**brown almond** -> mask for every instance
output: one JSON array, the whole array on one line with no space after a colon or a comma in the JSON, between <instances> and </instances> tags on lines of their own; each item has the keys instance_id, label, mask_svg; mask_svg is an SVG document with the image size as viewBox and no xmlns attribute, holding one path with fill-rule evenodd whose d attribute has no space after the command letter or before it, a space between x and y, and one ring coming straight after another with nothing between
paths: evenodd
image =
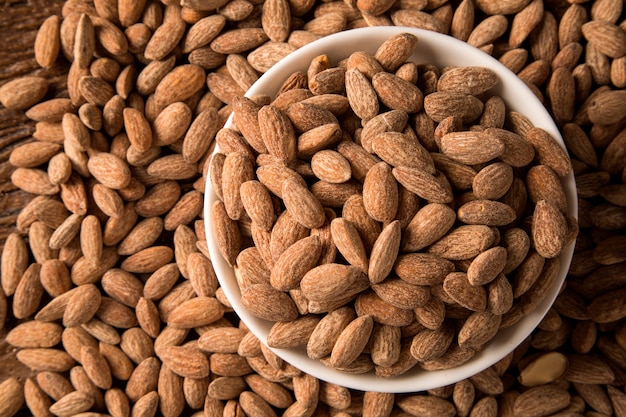
<instances>
[{"instance_id":1,"label":"brown almond","mask_svg":"<svg viewBox=\"0 0 626 417\"><path fill-rule=\"evenodd\" d=\"M305 274L301 282L301 288L304 294L308 299L316 301L326 301L345 297L350 295L354 295L363 290L369 285L369 281L366 275L358 269L352 266L331 263L315 267Z\"/></svg>"},{"instance_id":2,"label":"brown almond","mask_svg":"<svg viewBox=\"0 0 626 417\"><path fill-rule=\"evenodd\" d=\"M289 247L280 255L271 271L270 280L271 285L277 289L282 291L286 291L297 287L304 274L316 265L321 252L321 245L318 236L311 236L300 240Z\"/></svg>"},{"instance_id":3,"label":"brown almond","mask_svg":"<svg viewBox=\"0 0 626 417\"><path fill-rule=\"evenodd\" d=\"M245 288L242 292L242 303L251 313L260 318L271 321L289 321L295 319L298 315L295 304L287 294L274 288L268 284L255 284Z\"/></svg>"}]
</instances>

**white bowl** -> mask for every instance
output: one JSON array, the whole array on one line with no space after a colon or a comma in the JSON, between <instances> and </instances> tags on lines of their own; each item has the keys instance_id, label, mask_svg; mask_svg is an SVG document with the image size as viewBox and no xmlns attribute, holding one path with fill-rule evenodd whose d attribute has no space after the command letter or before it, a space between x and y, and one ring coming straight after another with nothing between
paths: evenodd
<instances>
[{"instance_id":1,"label":"white bowl","mask_svg":"<svg viewBox=\"0 0 626 417\"><path fill-rule=\"evenodd\" d=\"M270 68L247 92L247 96L266 94L273 97L284 80L295 71L306 70L311 60L318 55L327 54L334 64L356 51L363 51L373 54L384 41L394 35L404 32L412 33L419 38L416 50L410 60L416 63L430 63L439 66L481 66L491 68L498 76L501 82L491 91L503 98L509 110L514 110L528 117L536 127L541 127L553 135L565 147L557 127L540 101L516 75L492 57L473 47L452 37L429 31L405 27L372 27L345 31L322 38L295 51ZM452 369L433 371L424 371L417 366L406 373L392 378L377 377L373 372L362 374L350 374L334 370L325 366L319 361L308 358L305 349L271 349L280 357L292 365L317 378L357 390L400 393L421 391L451 384L480 372L497 362L513 350L534 330L553 303L567 274L575 245L571 244L562 252L559 278L549 290L537 308L514 325L501 331L476 355L465 363ZM255 317L244 308L241 302L241 295L233 270L221 256L212 235L210 208L218 198L207 180L205 199L205 222L211 259L221 287L236 313L252 332L264 343L273 323ZM568 214L577 218L577 198L573 174L563 179L568 201ZM225 126L230 126L233 120L229 119Z\"/></svg>"}]
</instances>

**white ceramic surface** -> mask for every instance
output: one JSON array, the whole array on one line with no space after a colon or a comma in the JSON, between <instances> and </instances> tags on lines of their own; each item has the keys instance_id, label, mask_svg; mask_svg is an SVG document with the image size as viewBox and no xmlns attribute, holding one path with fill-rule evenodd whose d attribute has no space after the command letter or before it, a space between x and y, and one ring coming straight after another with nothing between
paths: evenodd
<instances>
[{"instance_id":1,"label":"white ceramic surface","mask_svg":"<svg viewBox=\"0 0 626 417\"><path fill-rule=\"evenodd\" d=\"M322 54L328 55L334 64L356 51L362 50L373 54L383 41L394 35L403 32L413 33L420 39L411 60L417 63L430 63L440 66L483 66L491 68L500 77L500 82L492 91L503 98L509 110L514 110L525 115L538 127L542 127L563 143L559 132L552 119L541 103L518 77L492 57L454 38L429 31L403 27L373 27L346 31L325 37L299 49L282 60L265 73L249 90L246 95L268 94L272 97L286 78L296 70L305 70L312 58ZM272 349L276 354L291 364L317 378L357 390L401 393L421 391L450 384L480 372L504 357L523 341L536 327L552 304L567 273L574 248L573 244L564 250L561 259L560 279L551 287L538 307L515 325L498 333L494 339L487 344L481 352L464 364L453 369L427 372L416 367L403 375L391 378L379 378L372 373L357 375L340 372L326 367L318 361L307 357L304 349ZM214 268L223 291L238 315L261 341L265 341L272 323L254 317L241 304L240 293L233 271L220 255L215 243L212 239L210 208L217 198L208 180L205 198L205 215L209 249ZM571 175L563 180L568 200L568 215L577 216L575 178Z\"/></svg>"}]
</instances>

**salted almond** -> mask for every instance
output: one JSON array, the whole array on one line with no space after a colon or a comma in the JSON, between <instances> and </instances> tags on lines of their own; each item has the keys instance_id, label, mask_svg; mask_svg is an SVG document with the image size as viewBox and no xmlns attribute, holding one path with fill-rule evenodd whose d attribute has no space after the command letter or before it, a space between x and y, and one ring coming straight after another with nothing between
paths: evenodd
<instances>
[{"instance_id":1,"label":"salted almond","mask_svg":"<svg viewBox=\"0 0 626 417\"><path fill-rule=\"evenodd\" d=\"M346 367L356 359L362 351L370 337L373 327L373 320L371 316L365 315L356 318L342 330L333 347L329 362L332 367Z\"/></svg>"},{"instance_id":2,"label":"salted almond","mask_svg":"<svg viewBox=\"0 0 626 417\"><path fill-rule=\"evenodd\" d=\"M278 322L273 325L268 334L267 340L268 346L276 348L290 348L307 345L311 335L321 319L317 316L311 315L305 315L289 322Z\"/></svg>"},{"instance_id":3,"label":"salted almond","mask_svg":"<svg viewBox=\"0 0 626 417\"><path fill-rule=\"evenodd\" d=\"M567 201L563 187L559 179L554 171L546 165L536 165L528 171L526 180L528 193L531 200L536 203L541 200L546 200L552 203L564 213L567 211Z\"/></svg>"},{"instance_id":4,"label":"salted almond","mask_svg":"<svg viewBox=\"0 0 626 417\"><path fill-rule=\"evenodd\" d=\"M236 223L228 215L223 203L217 201L212 208L212 226L218 240L218 247L222 255L231 265L235 264L236 255L239 251L240 239L239 229Z\"/></svg>"},{"instance_id":5,"label":"salted almond","mask_svg":"<svg viewBox=\"0 0 626 417\"><path fill-rule=\"evenodd\" d=\"M185 53L187 53L204 46L208 44L220 33L226 22L226 18L220 14L216 14L202 18L193 24L190 28L183 41L183 49Z\"/></svg>"},{"instance_id":6,"label":"salted almond","mask_svg":"<svg viewBox=\"0 0 626 417\"><path fill-rule=\"evenodd\" d=\"M516 214L513 208L506 204L498 201L490 200L475 200L463 204L457 211L457 216L459 220L467 224L497 226L503 226L512 223L516 218Z\"/></svg>"},{"instance_id":7,"label":"salted almond","mask_svg":"<svg viewBox=\"0 0 626 417\"><path fill-rule=\"evenodd\" d=\"M384 42L377 50L374 57L386 71L394 71L410 57L416 47L418 40L415 36L407 33L403 33L391 37Z\"/></svg>"},{"instance_id":8,"label":"salted almond","mask_svg":"<svg viewBox=\"0 0 626 417\"><path fill-rule=\"evenodd\" d=\"M390 367L400 362L401 352L402 354L401 333L400 329L394 326L379 325L375 325L371 337L371 354L372 362L377 366L382 367Z\"/></svg>"},{"instance_id":9,"label":"salted almond","mask_svg":"<svg viewBox=\"0 0 626 417\"><path fill-rule=\"evenodd\" d=\"M399 132L381 132L373 137L371 144L372 150L383 160L393 167L404 166L417 168L425 170L431 173L435 173L433 158L424 147L420 143L409 136Z\"/></svg>"},{"instance_id":10,"label":"salted almond","mask_svg":"<svg viewBox=\"0 0 626 417\"><path fill-rule=\"evenodd\" d=\"M304 274L317 264L318 259L321 252L321 245L318 236L310 236L295 243L288 248L280 255L271 271L270 278L270 282L273 287L282 291L286 291L297 287Z\"/></svg>"},{"instance_id":11,"label":"salted almond","mask_svg":"<svg viewBox=\"0 0 626 417\"><path fill-rule=\"evenodd\" d=\"M337 249L349 263L365 272L368 268L368 263L367 254L362 240L357 229L354 224L342 217L339 217L332 220L330 224L330 231L333 242Z\"/></svg>"},{"instance_id":12,"label":"salted almond","mask_svg":"<svg viewBox=\"0 0 626 417\"><path fill-rule=\"evenodd\" d=\"M526 137L528 141L532 144L535 149L537 157L540 163L548 166L554 170L559 176L565 176L571 172L571 164L567 155L563 149L553 137L544 130L540 128L532 128L528 133Z\"/></svg>"},{"instance_id":13,"label":"salted almond","mask_svg":"<svg viewBox=\"0 0 626 417\"><path fill-rule=\"evenodd\" d=\"M43 293L43 288L39 278L41 266L40 263L33 263L28 266L18 281L13 297L13 314L16 318L21 319L25 318L35 313L41 301Z\"/></svg>"},{"instance_id":14,"label":"salted almond","mask_svg":"<svg viewBox=\"0 0 626 417\"><path fill-rule=\"evenodd\" d=\"M159 357L172 371L181 376L192 378L204 378L208 376L209 372L209 362L207 357L199 349L189 346L168 346L159 351Z\"/></svg>"},{"instance_id":15,"label":"salted almond","mask_svg":"<svg viewBox=\"0 0 626 417\"><path fill-rule=\"evenodd\" d=\"M420 168L412 168L401 166L392 169L392 173L396 180L405 188L423 198L431 203L440 203L444 204L452 201L452 191L449 183L441 173L432 174Z\"/></svg>"},{"instance_id":16,"label":"salted almond","mask_svg":"<svg viewBox=\"0 0 626 417\"><path fill-rule=\"evenodd\" d=\"M502 155L505 149L504 145L500 139L491 135L486 135L479 132L465 131L463 132L454 132L446 134L441 139L441 152L447 156L457 161L468 165L472 165L487 162Z\"/></svg>"},{"instance_id":17,"label":"salted almond","mask_svg":"<svg viewBox=\"0 0 626 417\"><path fill-rule=\"evenodd\" d=\"M289 321L295 319L298 315L297 309L295 304L287 294L274 288L268 284L255 284L249 286L242 291L242 303L251 313L260 318L271 321Z\"/></svg>"},{"instance_id":18,"label":"salted almond","mask_svg":"<svg viewBox=\"0 0 626 417\"><path fill-rule=\"evenodd\" d=\"M442 283L446 276L454 270L454 265L449 261L441 257L424 253L409 253L399 255L394 266L394 271L400 278L409 283L417 285L432 285Z\"/></svg>"},{"instance_id":19,"label":"salted almond","mask_svg":"<svg viewBox=\"0 0 626 417\"><path fill-rule=\"evenodd\" d=\"M4 84L0 88L0 102L7 108L17 110L24 110L39 102L44 97L48 90L48 81L44 78L32 76L27 76L12 80Z\"/></svg>"},{"instance_id":20,"label":"salted almond","mask_svg":"<svg viewBox=\"0 0 626 417\"><path fill-rule=\"evenodd\" d=\"M493 338L498 331L501 320L501 316L492 314L494 313L486 310L483 311L472 313L461 328L458 335L459 346L464 347L480 347Z\"/></svg>"},{"instance_id":21,"label":"salted almond","mask_svg":"<svg viewBox=\"0 0 626 417\"><path fill-rule=\"evenodd\" d=\"M408 115L406 112L399 110L390 110L390 111L382 113L376 115L365 123L363 130L361 133L361 145L370 153L373 149L373 142L376 137L385 132L402 132L406 125L408 120Z\"/></svg>"},{"instance_id":22,"label":"salted almond","mask_svg":"<svg viewBox=\"0 0 626 417\"><path fill-rule=\"evenodd\" d=\"M7 236L4 247L2 251L1 276L0 280L4 293L8 296L13 295L23 274L29 266L28 259L28 249L24 240L19 234L14 232Z\"/></svg>"},{"instance_id":23,"label":"salted almond","mask_svg":"<svg viewBox=\"0 0 626 417\"><path fill-rule=\"evenodd\" d=\"M495 246L478 255L470 264L467 271L467 277L471 284L475 286L479 285L483 285L490 282L498 276L502 271L507 261L507 250L501 246Z\"/></svg>"},{"instance_id":24,"label":"salted almond","mask_svg":"<svg viewBox=\"0 0 626 417\"><path fill-rule=\"evenodd\" d=\"M608 21L601 21L595 20L583 24L581 28L583 35L587 40L600 50L600 52L612 58L618 58L622 56L626 53L626 37L623 30L622 30L615 24ZM613 39L613 41L609 43L606 39Z\"/></svg>"},{"instance_id":25,"label":"salted almond","mask_svg":"<svg viewBox=\"0 0 626 417\"><path fill-rule=\"evenodd\" d=\"M241 28L223 33L218 36L210 43L210 47L215 51L224 54L239 53L254 49L264 43L269 39L267 34L263 30L262 28Z\"/></svg>"},{"instance_id":26,"label":"salted almond","mask_svg":"<svg viewBox=\"0 0 626 417\"><path fill-rule=\"evenodd\" d=\"M253 175L252 168L253 170L252 162L245 154L238 152L230 152L224 161L224 167L222 173L222 192L224 200L224 205L229 216L234 220L238 220L243 213L244 208L239 189L243 183L252 179Z\"/></svg>"},{"instance_id":27,"label":"salted almond","mask_svg":"<svg viewBox=\"0 0 626 417\"><path fill-rule=\"evenodd\" d=\"M57 323L49 323L34 320L22 323L16 326L7 333L6 339L9 344L15 347L22 348L46 348L53 347L61 341L62 328Z\"/></svg>"},{"instance_id":28,"label":"salted almond","mask_svg":"<svg viewBox=\"0 0 626 417\"><path fill-rule=\"evenodd\" d=\"M258 229L259 235L253 237L259 248L262 256L268 265L273 265L275 261L286 249L297 241L305 237L310 233L308 229L301 224L292 216L287 209L279 215L269 236L263 234L262 229L254 228L253 232ZM271 258L267 259L268 254Z\"/></svg>"},{"instance_id":29,"label":"salted almond","mask_svg":"<svg viewBox=\"0 0 626 417\"><path fill-rule=\"evenodd\" d=\"M48 68L53 66L57 58L60 51L60 25L61 19L55 15L47 18L41 25L36 35L34 46L36 62L43 68Z\"/></svg>"},{"instance_id":30,"label":"salted almond","mask_svg":"<svg viewBox=\"0 0 626 417\"><path fill-rule=\"evenodd\" d=\"M482 113L484 105L481 101L474 96L460 93L448 92L442 91L429 94L424 97L424 111L436 122L440 122L450 116L454 116L458 117L465 123L469 123L477 119Z\"/></svg>"},{"instance_id":31,"label":"salted almond","mask_svg":"<svg viewBox=\"0 0 626 417\"><path fill-rule=\"evenodd\" d=\"M304 294L309 300L318 301L326 301L339 298L344 298L350 295L355 295L369 286L369 281L366 274L356 267L332 263L317 266L306 273L301 282L301 288Z\"/></svg>"},{"instance_id":32,"label":"salted almond","mask_svg":"<svg viewBox=\"0 0 626 417\"><path fill-rule=\"evenodd\" d=\"M477 95L485 92L494 86L498 81L496 75L489 69L481 67L473 67L461 67L453 68L442 74L437 83L437 89L440 91L450 91L467 94Z\"/></svg>"},{"instance_id":33,"label":"salted almond","mask_svg":"<svg viewBox=\"0 0 626 417\"><path fill-rule=\"evenodd\" d=\"M522 417L534 415L541 410L545 410L551 413L560 411L570 404L570 394L561 388L553 385L544 385L529 389L522 394L515 400L514 407L514 412Z\"/></svg>"},{"instance_id":34,"label":"salted almond","mask_svg":"<svg viewBox=\"0 0 626 417\"><path fill-rule=\"evenodd\" d=\"M440 256L447 259L454 260L469 259L474 257L492 245L494 241L495 237L490 227L483 225L463 225L453 230L428 248L428 253Z\"/></svg>"},{"instance_id":35,"label":"salted almond","mask_svg":"<svg viewBox=\"0 0 626 417\"><path fill-rule=\"evenodd\" d=\"M321 227L324 223L325 215L323 207L317 197L305 186L303 186L302 181L292 177L287 177L283 183L281 193L286 208L291 214L295 220L303 226L310 229Z\"/></svg>"},{"instance_id":36,"label":"salted almond","mask_svg":"<svg viewBox=\"0 0 626 417\"><path fill-rule=\"evenodd\" d=\"M493 163L479 171L472 181L472 191L478 199L487 199L496 200L504 196L511 186L513 181L513 171L510 165L503 163Z\"/></svg>"},{"instance_id":37,"label":"salted almond","mask_svg":"<svg viewBox=\"0 0 626 417\"><path fill-rule=\"evenodd\" d=\"M313 359L318 359L330 354L335 343L341 332L355 317L354 310L348 307L342 307L328 313L316 326L310 336L307 346L307 355Z\"/></svg>"},{"instance_id":38,"label":"salted almond","mask_svg":"<svg viewBox=\"0 0 626 417\"><path fill-rule=\"evenodd\" d=\"M327 150L326 148L339 141L341 137L341 131L338 124L330 123L331 124L322 125L302 133L297 139L297 157L302 158L312 157L317 153ZM342 170L341 172L346 172Z\"/></svg>"},{"instance_id":39,"label":"salted almond","mask_svg":"<svg viewBox=\"0 0 626 417\"><path fill-rule=\"evenodd\" d=\"M372 84L381 102L390 109L401 110L411 114L416 113L422 109L423 103L423 94L415 84L405 80L393 74L385 72L379 72L372 77Z\"/></svg>"},{"instance_id":40,"label":"salted almond","mask_svg":"<svg viewBox=\"0 0 626 417\"><path fill-rule=\"evenodd\" d=\"M436 359L445 353L448 349L454 337L454 330L450 324L445 322L442 326L435 330L425 329L419 332L412 338L410 350L412 356L417 360L421 362Z\"/></svg>"},{"instance_id":41,"label":"salted almond","mask_svg":"<svg viewBox=\"0 0 626 417\"><path fill-rule=\"evenodd\" d=\"M75 363L71 356L63 350L48 348L32 348L30 349L22 349L17 354L17 359L22 363L31 369L38 371L63 372L69 371Z\"/></svg>"},{"instance_id":42,"label":"salted almond","mask_svg":"<svg viewBox=\"0 0 626 417\"><path fill-rule=\"evenodd\" d=\"M66 327L74 327L88 322L95 314L100 306L101 296L99 290L92 284L87 284L78 287L73 293L71 297L68 301L67 306L63 315L63 322Z\"/></svg>"},{"instance_id":43,"label":"salted almond","mask_svg":"<svg viewBox=\"0 0 626 417\"><path fill-rule=\"evenodd\" d=\"M195 65L190 64L178 66L165 75L160 81L156 87L155 92L155 100L163 106L166 106L172 103L186 100L198 91L204 85L205 79L205 73L203 69Z\"/></svg>"},{"instance_id":44,"label":"salted almond","mask_svg":"<svg viewBox=\"0 0 626 417\"><path fill-rule=\"evenodd\" d=\"M77 415L90 409L94 402L93 396L88 393L81 391L75 391L66 395L50 406L50 412L56 415Z\"/></svg>"},{"instance_id":45,"label":"salted almond","mask_svg":"<svg viewBox=\"0 0 626 417\"><path fill-rule=\"evenodd\" d=\"M460 272L454 272L447 275L443 283L443 288L446 294L459 304L468 309L474 311L481 311L485 309L487 304L487 295L485 290L483 287L474 285L470 282L466 273Z\"/></svg>"},{"instance_id":46,"label":"salted almond","mask_svg":"<svg viewBox=\"0 0 626 417\"><path fill-rule=\"evenodd\" d=\"M347 159L337 152L329 149L326 149L315 152L311 158L311 168L316 177L322 180L332 183L342 183L348 181L352 175L351 167ZM301 137L307 134L305 132Z\"/></svg>"},{"instance_id":47,"label":"salted almond","mask_svg":"<svg viewBox=\"0 0 626 417\"><path fill-rule=\"evenodd\" d=\"M389 222L395 218L398 206L398 188L396 180L393 176L391 167L386 162L380 162L372 167L368 172L365 178L363 186L363 202L366 212L375 220L383 222Z\"/></svg>"},{"instance_id":48,"label":"salted almond","mask_svg":"<svg viewBox=\"0 0 626 417\"><path fill-rule=\"evenodd\" d=\"M167 56L173 50L183 37L185 31L186 25L183 20L178 6L167 6L164 11L162 24L155 29L145 49L144 54L148 60L160 60Z\"/></svg>"},{"instance_id":49,"label":"salted almond","mask_svg":"<svg viewBox=\"0 0 626 417\"><path fill-rule=\"evenodd\" d=\"M52 157L58 153L60 149L60 145L55 143L39 142L32 142L23 144L13 149L8 160L13 166L27 168L33 168L48 162Z\"/></svg>"},{"instance_id":50,"label":"salted almond","mask_svg":"<svg viewBox=\"0 0 626 417\"><path fill-rule=\"evenodd\" d=\"M11 175L11 180L15 186L29 193L40 195L52 195L59 192L59 186L51 182L47 172L36 168L17 168Z\"/></svg>"},{"instance_id":51,"label":"salted almond","mask_svg":"<svg viewBox=\"0 0 626 417\"><path fill-rule=\"evenodd\" d=\"M390 277L377 284L373 284L372 288L377 295L383 300L393 306L402 309L412 309L425 304L430 297L430 292L427 286L423 285L415 285L398 278Z\"/></svg>"},{"instance_id":52,"label":"salted almond","mask_svg":"<svg viewBox=\"0 0 626 417\"><path fill-rule=\"evenodd\" d=\"M152 122L153 144L157 146L162 146L169 145L175 142L179 139L184 136L192 121L192 113L188 106L182 102L174 102L164 108Z\"/></svg>"},{"instance_id":53,"label":"salted almond","mask_svg":"<svg viewBox=\"0 0 626 417\"><path fill-rule=\"evenodd\" d=\"M564 216L560 210L550 202L545 200L541 200L536 204L533 216L532 229L532 235L534 246L538 253L546 258L554 258L560 254L565 244L565 236L567 233L567 225Z\"/></svg>"},{"instance_id":54,"label":"salted almond","mask_svg":"<svg viewBox=\"0 0 626 417\"><path fill-rule=\"evenodd\" d=\"M370 120L378 114L379 107L377 95L371 83L364 74L355 68L347 71L345 74L345 80L346 94L351 107L357 116L366 121Z\"/></svg>"},{"instance_id":55,"label":"salted almond","mask_svg":"<svg viewBox=\"0 0 626 417\"><path fill-rule=\"evenodd\" d=\"M451 417L456 414L456 410L453 404L445 399L433 396L423 395L413 395L397 400L396 402L399 407L404 411L411 414L418 415L424 414L427 415L436 415L444 417Z\"/></svg>"},{"instance_id":56,"label":"salted almond","mask_svg":"<svg viewBox=\"0 0 626 417\"><path fill-rule=\"evenodd\" d=\"M354 305L358 316L371 315L376 322L384 325L397 326L401 327L409 325L416 318L412 311L397 307L388 303L380 297L373 291L368 290L358 294L357 298Z\"/></svg>"},{"instance_id":57,"label":"salted almond","mask_svg":"<svg viewBox=\"0 0 626 417\"><path fill-rule=\"evenodd\" d=\"M411 220L403 233L402 250L407 251L416 251L425 247L433 243L450 230L456 218L455 212L446 205L438 203L430 203L421 208L414 216Z\"/></svg>"},{"instance_id":58,"label":"salted almond","mask_svg":"<svg viewBox=\"0 0 626 417\"><path fill-rule=\"evenodd\" d=\"M224 312L223 306L213 297L196 297L184 302L175 308L168 317L168 325L180 328L189 328L203 326L214 322L223 316Z\"/></svg>"},{"instance_id":59,"label":"salted almond","mask_svg":"<svg viewBox=\"0 0 626 417\"><path fill-rule=\"evenodd\" d=\"M124 260L121 265L121 268L129 272L140 273L153 272L173 259L173 253L172 249L166 246L153 246L135 253Z\"/></svg>"},{"instance_id":60,"label":"salted almond","mask_svg":"<svg viewBox=\"0 0 626 417\"><path fill-rule=\"evenodd\" d=\"M371 252L368 269L368 276L371 283L376 284L384 280L392 270L397 258L399 250L401 238L401 230L399 221L395 220L383 228L380 235L374 244Z\"/></svg>"}]
</instances>

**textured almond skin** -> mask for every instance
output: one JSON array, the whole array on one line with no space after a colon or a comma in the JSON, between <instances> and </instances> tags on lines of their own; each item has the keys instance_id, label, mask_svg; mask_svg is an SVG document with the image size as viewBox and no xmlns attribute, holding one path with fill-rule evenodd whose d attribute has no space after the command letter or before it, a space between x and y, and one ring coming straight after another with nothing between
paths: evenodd
<instances>
[{"instance_id":1,"label":"textured almond skin","mask_svg":"<svg viewBox=\"0 0 626 417\"><path fill-rule=\"evenodd\" d=\"M45 95L48 90L48 82L44 78L31 76L14 79L0 87L0 102L7 108L18 110L24 110L39 102Z\"/></svg>"},{"instance_id":2,"label":"textured almond skin","mask_svg":"<svg viewBox=\"0 0 626 417\"><path fill-rule=\"evenodd\" d=\"M513 208L506 204L497 201L489 200L475 200L464 204L457 211L458 219L465 223L477 225L478 224L493 226L501 226L509 224L516 219L516 214Z\"/></svg>"},{"instance_id":3,"label":"textured almond skin","mask_svg":"<svg viewBox=\"0 0 626 417\"><path fill-rule=\"evenodd\" d=\"M410 309L418 307L426 303L431 296L426 285L415 285L397 278L389 277L383 282L372 285L372 288L377 295L386 302L395 307L403 309Z\"/></svg>"},{"instance_id":4,"label":"textured almond skin","mask_svg":"<svg viewBox=\"0 0 626 417\"><path fill-rule=\"evenodd\" d=\"M396 180L404 187L431 203L440 203L444 204L452 201L452 191L449 183L443 174L439 173L432 174L421 169L411 168L402 166L392 169L392 173Z\"/></svg>"},{"instance_id":5,"label":"textured almond skin","mask_svg":"<svg viewBox=\"0 0 626 417\"><path fill-rule=\"evenodd\" d=\"M371 283L374 284L381 282L388 276L392 269L399 252L401 237L401 230L399 221L395 220L384 227L372 248L368 269L368 276Z\"/></svg>"},{"instance_id":6,"label":"textured almond skin","mask_svg":"<svg viewBox=\"0 0 626 417\"><path fill-rule=\"evenodd\" d=\"M243 291L242 298L242 302L246 308L258 317L272 321L289 321L295 319L298 314L295 304L284 292L277 290L267 284L256 284L250 286Z\"/></svg>"},{"instance_id":7,"label":"textured almond skin","mask_svg":"<svg viewBox=\"0 0 626 417\"><path fill-rule=\"evenodd\" d=\"M379 110L378 98L375 90L371 83L364 74L355 68L347 71L345 77L346 92L351 107L355 114L366 121L371 119L377 115Z\"/></svg>"},{"instance_id":8,"label":"textured almond skin","mask_svg":"<svg viewBox=\"0 0 626 417\"><path fill-rule=\"evenodd\" d=\"M402 110L409 114L416 113L422 109L423 105L423 94L416 85L397 76L386 72L379 72L372 77L372 85L380 101L389 108L395 110Z\"/></svg>"},{"instance_id":9,"label":"textured almond skin","mask_svg":"<svg viewBox=\"0 0 626 417\"><path fill-rule=\"evenodd\" d=\"M321 253L321 244L318 236L310 236L295 243L284 251L278 259L271 271L270 280L271 285L279 290L286 291L297 287L304 274L315 266Z\"/></svg>"},{"instance_id":10,"label":"textured almond skin","mask_svg":"<svg viewBox=\"0 0 626 417\"><path fill-rule=\"evenodd\" d=\"M448 348L452 342L454 335L453 328L448 324L444 324L439 328L434 330L426 329L419 332L412 338L410 351L412 356L419 361L422 362L434 359L440 357Z\"/></svg>"},{"instance_id":11,"label":"textured almond skin","mask_svg":"<svg viewBox=\"0 0 626 417\"><path fill-rule=\"evenodd\" d=\"M312 229L320 227L323 225L325 217L323 206L315 195L294 178L287 178L284 182L281 190L284 202L287 209L298 223L307 228Z\"/></svg>"},{"instance_id":12,"label":"textured almond skin","mask_svg":"<svg viewBox=\"0 0 626 417\"><path fill-rule=\"evenodd\" d=\"M439 122L450 116L455 116L460 117L463 122L469 123L478 118L481 114L484 107L483 103L474 96L460 93L448 92L443 91L429 94L424 97L424 110L434 121Z\"/></svg>"},{"instance_id":13,"label":"textured almond skin","mask_svg":"<svg viewBox=\"0 0 626 417\"><path fill-rule=\"evenodd\" d=\"M358 317L345 327L339 336L332 350L330 358L330 365L334 367L346 367L358 357L368 340L373 328L373 320L371 316L366 315Z\"/></svg>"},{"instance_id":14,"label":"textured almond skin","mask_svg":"<svg viewBox=\"0 0 626 417\"><path fill-rule=\"evenodd\" d=\"M496 137L480 133L467 131L468 132L455 132L444 135L441 139L441 150L443 154L459 162L470 165L484 163L502 155L505 149L504 144Z\"/></svg>"},{"instance_id":15,"label":"textured almond skin","mask_svg":"<svg viewBox=\"0 0 626 417\"><path fill-rule=\"evenodd\" d=\"M382 222L390 222L395 218L398 205L398 185L392 174L392 169L387 163L382 162L373 166L368 172L365 178L363 186L363 203L366 211L373 219Z\"/></svg>"},{"instance_id":16,"label":"textured almond skin","mask_svg":"<svg viewBox=\"0 0 626 417\"><path fill-rule=\"evenodd\" d=\"M274 324L268 335L267 341L269 346L277 348L290 348L298 346L307 345L308 342L312 333L320 321L319 317L311 315L300 316L300 317L294 321L277 323Z\"/></svg>"},{"instance_id":17,"label":"textured almond skin","mask_svg":"<svg viewBox=\"0 0 626 417\"><path fill-rule=\"evenodd\" d=\"M555 412L565 408L570 401L569 393L554 386L548 385L532 388L516 399L514 404L514 408L516 415L525 416L532 416L538 413L542 413L547 409Z\"/></svg>"},{"instance_id":18,"label":"textured almond skin","mask_svg":"<svg viewBox=\"0 0 626 417\"><path fill-rule=\"evenodd\" d=\"M491 245L495 238L493 232L489 227L482 225L465 225L457 228L447 235L440 239L429 248L427 252L452 260L468 259L477 255Z\"/></svg>"},{"instance_id":19,"label":"textured almond skin","mask_svg":"<svg viewBox=\"0 0 626 417\"><path fill-rule=\"evenodd\" d=\"M446 72L438 79L437 87L439 91L450 91L473 95L478 95L492 88L497 82L497 77L493 72L485 68L477 67L459 67Z\"/></svg>"},{"instance_id":20,"label":"textured almond skin","mask_svg":"<svg viewBox=\"0 0 626 417\"><path fill-rule=\"evenodd\" d=\"M399 255L394 265L394 271L400 278L409 283L417 285L432 285L442 283L445 278L449 273L454 271L454 266L450 261L438 256L425 253L410 253Z\"/></svg>"},{"instance_id":21,"label":"textured almond skin","mask_svg":"<svg viewBox=\"0 0 626 417\"><path fill-rule=\"evenodd\" d=\"M430 203L418 210L407 226L403 234L402 243L402 250L407 251L417 251L426 247L433 243L449 231L453 224L456 218L455 212L446 205L438 203Z\"/></svg>"},{"instance_id":22,"label":"textured almond skin","mask_svg":"<svg viewBox=\"0 0 626 417\"><path fill-rule=\"evenodd\" d=\"M377 50L374 56L384 69L388 71L395 71L412 53L417 44L418 40L415 36L408 34L401 34L392 37L385 41Z\"/></svg>"},{"instance_id":23,"label":"textured almond skin","mask_svg":"<svg viewBox=\"0 0 626 417\"><path fill-rule=\"evenodd\" d=\"M481 311L485 309L487 304L487 295L484 288L478 285L472 285L468 278L468 274L461 272L454 272L447 275L443 283L443 289L452 299L466 308L473 311Z\"/></svg>"},{"instance_id":24,"label":"textured almond skin","mask_svg":"<svg viewBox=\"0 0 626 417\"><path fill-rule=\"evenodd\" d=\"M355 316L354 310L348 307L342 307L330 312L320 320L311 334L307 346L307 355L314 359L319 359L330 354L335 343L341 332L348 324L354 320Z\"/></svg>"},{"instance_id":25,"label":"textured almond skin","mask_svg":"<svg viewBox=\"0 0 626 417\"><path fill-rule=\"evenodd\" d=\"M304 294L309 300L318 301L322 301L335 299L357 294L369 286L369 281L366 274L351 265L331 264L320 265L310 270L303 278L301 282L301 287Z\"/></svg>"},{"instance_id":26,"label":"textured almond skin","mask_svg":"<svg viewBox=\"0 0 626 417\"><path fill-rule=\"evenodd\" d=\"M513 171L510 165L503 163L494 163L480 170L474 178L472 182L472 190L475 196L479 199L485 199L496 200L505 195L511 186L513 181Z\"/></svg>"},{"instance_id":27,"label":"textured almond skin","mask_svg":"<svg viewBox=\"0 0 626 417\"><path fill-rule=\"evenodd\" d=\"M541 200L536 205L533 217L532 234L534 245L538 253L547 258L554 258L560 254L565 244L565 236L567 232L567 226L564 217L558 208L546 200Z\"/></svg>"}]
</instances>

